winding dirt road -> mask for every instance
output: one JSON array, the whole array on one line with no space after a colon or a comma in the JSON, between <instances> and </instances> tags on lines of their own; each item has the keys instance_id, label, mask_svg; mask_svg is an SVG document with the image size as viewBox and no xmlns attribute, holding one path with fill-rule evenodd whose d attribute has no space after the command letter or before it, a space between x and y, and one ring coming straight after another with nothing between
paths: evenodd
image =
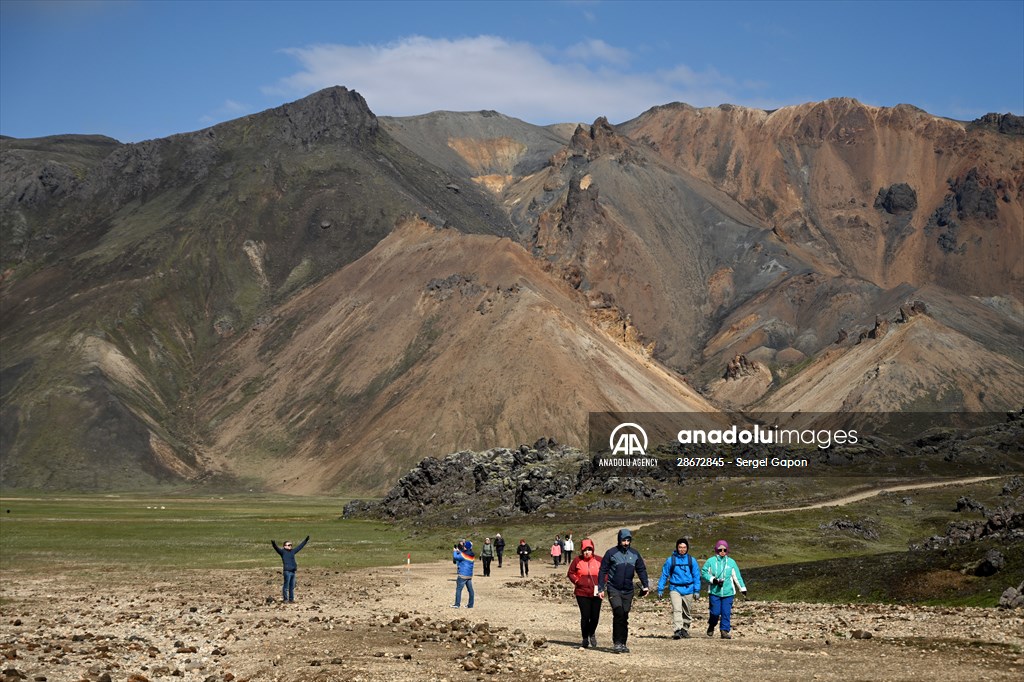
<instances>
[{"instance_id":1,"label":"winding dirt road","mask_svg":"<svg viewBox=\"0 0 1024 682\"><path fill-rule=\"evenodd\" d=\"M938 487L966 485L1001 478L998 476L981 476L967 478L888 486L850 494L835 498L801 506L720 513L720 517L740 517L745 516L784 513L848 505L874 497L887 492L900 492ZM590 535L598 548L610 547L616 544L618 531L622 526L599 531ZM634 532L641 528L660 522L660 519L635 524L630 530Z\"/></svg>"}]
</instances>

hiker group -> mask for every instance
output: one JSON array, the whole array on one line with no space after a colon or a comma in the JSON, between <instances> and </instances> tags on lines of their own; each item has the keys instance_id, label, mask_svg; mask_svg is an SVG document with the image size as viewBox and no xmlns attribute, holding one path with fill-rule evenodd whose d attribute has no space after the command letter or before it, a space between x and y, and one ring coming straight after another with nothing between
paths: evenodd
<instances>
[{"instance_id":1,"label":"hiker group","mask_svg":"<svg viewBox=\"0 0 1024 682\"><path fill-rule=\"evenodd\" d=\"M639 552L632 547L632 532L624 528L618 532L616 546L601 556L597 555L594 544L589 538L581 542L581 555L570 563L567 576L575 587L574 592L580 612L583 649L598 647L596 634L602 603L606 596L612 610L612 652L628 654L629 616L636 593L635 582L639 582L640 598L647 596L651 590L646 564ZM702 570L696 559L689 554L689 540L680 537L673 552L663 565L657 588L658 598L663 598L667 589L673 608L673 639L689 639L693 604L699 597L703 580L709 584L709 617L706 635L712 637L717 626L723 639L731 639L731 614L734 597L738 593L746 594L747 590L736 562L728 556L728 542L720 539L715 545L715 554L705 562Z\"/></svg>"},{"instance_id":2,"label":"hiker group","mask_svg":"<svg viewBox=\"0 0 1024 682\"><path fill-rule=\"evenodd\" d=\"M574 586L574 593L580 613L581 647L585 649L598 647L597 630L602 606L606 597L612 610L612 652L628 654L629 616L639 583L639 597L644 598L652 591L645 560L632 545L632 532L624 528L618 532L616 546L602 555L597 554L593 541L588 538L581 542L578 556L571 558L575 550L571 533L556 536L550 551L554 567L558 568L563 559L568 566L567 576ZM688 639L693 618L693 603L699 599L703 583L708 583L709 614L706 635L712 638L717 627L722 639L731 639L731 615L733 602L737 593L747 594L747 589L736 563L729 555L728 541L720 540L715 543L714 554L704 562L703 568L689 552L689 539L679 538L673 552L663 564L657 587L658 598L664 598L666 591L671 600L673 616L673 639ZM471 540L459 540L453 549L453 562L457 567L456 590L454 608L460 608L463 589L468 591L467 609L474 607L473 572L475 557ZM483 543L484 577L490 576L490 560L497 555L500 565L505 542L498 533L494 543L487 537ZM520 577L528 577L531 546L521 538L516 549L520 559Z\"/></svg>"},{"instance_id":3,"label":"hiker group","mask_svg":"<svg viewBox=\"0 0 1024 682\"><path fill-rule=\"evenodd\" d=\"M616 545L602 555L597 554L594 542L589 538L582 540L579 554L573 558L575 547L571 533L556 536L550 551L555 569L564 561L568 566L567 576L572 584L580 615L581 647L586 649L598 647L597 630L602 606L606 597L612 611L612 652L628 654L629 616L639 583L639 597L644 598L652 591L646 564L640 553L632 547L632 532L624 527L618 532ZM731 639L731 612L736 593L747 594L747 589L736 563L729 555L728 541L718 540L714 546L714 554L701 565L689 552L689 539L678 538L673 553L664 561L656 590L659 598L670 597L673 615L673 639L688 639L693 618L693 604L700 598L703 582L708 584L709 612L706 635L712 638L717 627L722 639ZM462 539L453 545L452 560L456 567L456 588L453 608L462 608L462 595L465 590L468 597L466 608L474 609L475 595L473 581L476 557L473 541ZM296 565L295 556L310 541L308 536L297 546L286 540L281 548L272 540L273 549L281 556L283 569L282 602L294 602ZM503 565L505 541L499 532L493 540L485 538L481 550L484 577L490 577L492 559L497 558L499 568ZM525 539L520 539L517 548L521 578L528 578L531 548Z\"/></svg>"}]
</instances>

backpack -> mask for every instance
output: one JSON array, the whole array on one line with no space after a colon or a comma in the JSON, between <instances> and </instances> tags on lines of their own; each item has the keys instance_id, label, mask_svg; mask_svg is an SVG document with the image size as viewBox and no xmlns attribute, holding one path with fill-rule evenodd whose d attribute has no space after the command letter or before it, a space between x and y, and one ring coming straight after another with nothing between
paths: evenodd
<instances>
[{"instance_id":1,"label":"backpack","mask_svg":"<svg viewBox=\"0 0 1024 682\"><path fill-rule=\"evenodd\" d=\"M669 586L682 586L682 583L676 583L671 581L671 579L674 575L675 569L678 564L677 559L677 554L673 553L670 558L671 560L671 565ZM688 552L687 556L690 560L690 564L688 568L692 580L694 573L693 568L697 561ZM697 568L697 575L699 575L699 565Z\"/></svg>"}]
</instances>

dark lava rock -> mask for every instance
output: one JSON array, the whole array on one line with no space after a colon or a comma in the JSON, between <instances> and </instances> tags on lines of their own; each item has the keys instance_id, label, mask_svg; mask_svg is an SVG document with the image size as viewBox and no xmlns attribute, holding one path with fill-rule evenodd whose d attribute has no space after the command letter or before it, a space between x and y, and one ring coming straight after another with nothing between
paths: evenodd
<instances>
[{"instance_id":1,"label":"dark lava rock","mask_svg":"<svg viewBox=\"0 0 1024 682\"><path fill-rule=\"evenodd\" d=\"M1011 587L1004 591L999 600L998 606L1002 608L1020 608L1024 607L1024 582L1023 582L1015 588Z\"/></svg>"},{"instance_id":2,"label":"dark lava rock","mask_svg":"<svg viewBox=\"0 0 1024 682\"><path fill-rule=\"evenodd\" d=\"M1024 117L1008 113L1007 114L989 113L972 122L972 127L981 127L991 129L1003 134L1012 135L1024 135Z\"/></svg>"},{"instance_id":3,"label":"dark lava rock","mask_svg":"<svg viewBox=\"0 0 1024 682\"><path fill-rule=\"evenodd\" d=\"M985 556L977 563L972 572L975 576L985 577L993 575L1004 568L1006 564L1005 556L997 550L993 549L986 552Z\"/></svg>"},{"instance_id":4,"label":"dark lava rock","mask_svg":"<svg viewBox=\"0 0 1024 682\"><path fill-rule=\"evenodd\" d=\"M897 183L885 188L880 188L874 203L874 208L884 210L890 214L896 214L915 211L918 205L916 191L906 183Z\"/></svg>"},{"instance_id":5,"label":"dark lava rock","mask_svg":"<svg viewBox=\"0 0 1024 682\"><path fill-rule=\"evenodd\" d=\"M984 505L969 497L962 496L957 499L955 510L956 512L971 511L984 511Z\"/></svg>"},{"instance_id":6,"label":"dark lava rock","mask_svg":"<svg viewBox=\"0 0 1024 682\"><path fill-rule=\"evenodd\" d=\"M996 196L994 189L983 183L977 168L972 168L963 179L954 184L953 188L956 196L957 205L961 218L967 218L972 217L993 219L997 217Z\"/></svg>"}]
</instances>

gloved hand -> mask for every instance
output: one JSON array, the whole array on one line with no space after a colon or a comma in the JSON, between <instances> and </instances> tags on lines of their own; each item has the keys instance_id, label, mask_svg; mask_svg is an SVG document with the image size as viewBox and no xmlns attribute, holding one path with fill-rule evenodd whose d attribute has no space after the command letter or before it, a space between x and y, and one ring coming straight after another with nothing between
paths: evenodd
<instances>
[{"instance_id":1,"label":"gloved hand","mask_svg":"<svg viewBox=\"0 0 1024 682\"><path fill-rule=\"evenodd\" d=\"M664 593L659 591L657 594L659 599L663 599L664 597Z\"/></svg>"},{"instance_id":2,"label":"gloved hand","mask_svg":"<svg viewBox=\"0 0 1024 682\"><path fill-rule=\"evenodd\" d=\"M712 582L714 585L718 585L719 586L724 585L724 580L720 578L714 578Z\"/></svg>"},{"instance_id":3,"label":"gloved hand","mask_svg":"<svg viewBox=\"0 0 1024 682\"><path fill-rule=\"evenodd\" d=\"M741 592L745 598L748 596L748 592L746 589L742 589Z\"/></svg>"},{"instance_id":4,"label":"gloved hand","mask_svg":"<svg viewBox=\"0 0 1024 682\"><path fill-rule=\"evenodd\" d=\"M694 592L693 597L694 602L696 602L700 600L700 595L699 593L695 593Z\"/></svg>"}]
</instances>

